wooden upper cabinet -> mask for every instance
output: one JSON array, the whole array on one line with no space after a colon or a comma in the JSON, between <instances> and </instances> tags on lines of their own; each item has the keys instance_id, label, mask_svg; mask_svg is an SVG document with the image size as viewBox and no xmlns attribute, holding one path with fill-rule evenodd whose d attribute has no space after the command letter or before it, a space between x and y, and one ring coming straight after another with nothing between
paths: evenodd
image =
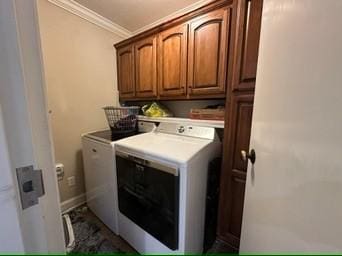
<instances>
[{"instance_id":1,"label":"wooden upper cabinet","mask_svg":"<svg viewBox=\"0 0 342 256\"><path fill-rule=\"evenodd\" d=\"M136 96L139 98L152 98L157 96L157 51L157 36L152 36L141 40L135 43L135 56L136 86Z\"/></svg>"},{"instance_id":2,"label":"wooden upper cabinet","mask_svg":"<svg viewBox=\"0 0 342 256\"><path fill-rule=\"evenodd\" d=\"M128 45L128 46L121 48L117 50L117 65L118 75L118 89L120 94L120 98L131 98L135 96L135 85L134 62L134 48L132 45Z\"/></svg>"},{"instance_id":3,"label":"wooden upper cabinet","mask_svg":"<svg viewBox=\"0 0 342 256\"><path fill-rule=\"evenodd\" d=\"M186 99L225 98L228 81L231 89L232 75L227 76L228 64L230 70L234 60L227 57L234 54L230 36L236 29L232 30L232 26L238 24L232 17L233 9L236 13L237 2L242 0L216 0L179 17L163 23L142 33L115 44L118 54L117 60L118 66L118 80L121 99L126 100L157 99Z\"/></svg>"},{"instance_id":4,"label":"wooden upper cabinet","mask_svg":"<svg viewBox=\"0 0 342 256\"><path fill-rule=\"evenodd\" d=\"M188 64L188 81L189 95L203 95L222 94L223 98L225 95L227 59L230 24L229 25L231 11L231 7L227 5L227 7L210 12L207 14L199 17L190 22L189 41Z\"/></svg>"},{"instance_id":5,"label":"wooden upper cabinet","mask_svg":"<svg viewBox=\"0 0 342 256\"><path fill-rule=\"evenodd\" d=\"M161 97L166 96L179 96L186 95L186 90L187 54L187 24L183 24L167 30L160 33L158 39L158 84L159 94Z\"/></svg>"},{"instance_id":6,"label":"wooden upper cabinet","mask_svg":"<svg viewBox=\"0 0 342 256\"><path fill-rule=\"evenodd\" d=\"M258 55L262 10L263 0L239 0L237 8L237 22L235 36L235 42L234 57L232 87L233 90L246 90L253 89L255 86L256 75Z\"/></svg>"}]
</instances>

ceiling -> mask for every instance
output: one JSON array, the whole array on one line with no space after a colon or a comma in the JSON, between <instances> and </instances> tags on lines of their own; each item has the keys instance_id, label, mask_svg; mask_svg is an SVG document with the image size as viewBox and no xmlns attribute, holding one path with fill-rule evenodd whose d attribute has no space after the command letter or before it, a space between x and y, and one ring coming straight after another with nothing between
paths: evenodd
<instances>
[{"instance_id":1,"label":"ceiling","mask_svg":"<svg viewBox=\"0 0 342 256\"><path fill-rule=\"evenodd\" d=\"M202 0L74 0L82 5L106 18L132 32L134 32L175 12L199 2L205 2Z\"/></svg>"}]
</instances>

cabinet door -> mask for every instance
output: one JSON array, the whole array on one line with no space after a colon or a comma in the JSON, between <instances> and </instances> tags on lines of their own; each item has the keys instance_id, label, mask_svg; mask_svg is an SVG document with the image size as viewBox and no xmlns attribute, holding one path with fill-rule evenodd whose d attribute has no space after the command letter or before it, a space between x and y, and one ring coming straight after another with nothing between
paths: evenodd
<instances>
[{"instance_id":1,"label":"cabinet door","mask_svg":"<svg viewBox=\"0 0 342 256\"><path fill-rule=\"evenodd\" d=\"M233 90L249 90L254 88L255 84L257 66L261 20L263 0L239 0L237 8L238 15L235 36L235 42L233 71L232 74L233 78L232 85Z\"/></svg>"},{"instance_id":2,"label":"cabinet door","mask_svg":"<svg viewBox=\"0 0 342 256\"><path fill-rule=\"evenodd\" d=\"M189 41L188 78L189 95L200 95L221 94L224 96L226 81L227 56L230 25L229 23L230 17L231 7L227 7L213 11L196 19L190 23Z\"/></svg>"},{"instance_id":3,"label":"cabinet door","mask_svg":"<svg viewBox=\"0 0 342 256\"><path fill-rule=\"evenodd\" d=\"M220 197L218 234L220 239L237 248L239 247L239 242L241 230L243 208L246 176L247 167L247 163L243 161L240 156L241 150L248 150L249 146L253 107L253 102L254 94L243 95L232 97L229 106L229 118L227 127L225 129L224 139L223 160L223 167L221 176Z\"/></svg>"},{"instance_id":4,"label":"cabinet door","mask_svg":"<svg viewBox=\"0 0 342 256\"><path fill-rule=\"evenodd\" d=\"M157 96L157 58L156 54L157 40L157 36L153 36L139 41L135 44L135 56L136 78L136 96L139 97L151 98Z\"/></svg>"},{"instance_id":5,"label":"cabinet door","mask_svg":"<svg viewBox=\"0 0 342 256\"><path fill-rule=\"evenodd\" d=\"M183 24L181 25L162 32L159 34L158 47L158 62L159 96L180 96L186 94L186 83L187 61L187 24Z\"/></svg>"},{"instance_id":6,"label":"cabinet door","mask_svg":"<svg viewBox=\"0 0 342 256\"><path fill-rule=\"evenodd\" d=\"M120 96L120 98L124 99L127 98L131 98L135 96L135 90L134 67L134 49L132 45L131 45L124 47L117 50L117 62L118 68L117 66L118 74L118 88Z\"/></svg>"}]
</instances>

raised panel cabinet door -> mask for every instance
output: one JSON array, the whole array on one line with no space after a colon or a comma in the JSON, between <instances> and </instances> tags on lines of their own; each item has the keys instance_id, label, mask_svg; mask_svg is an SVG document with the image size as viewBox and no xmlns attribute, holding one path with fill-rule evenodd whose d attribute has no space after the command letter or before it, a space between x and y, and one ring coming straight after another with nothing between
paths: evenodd
<instances>
[{"instance_id":1,"label":"raised panel cabinet door","mask_svg":"<svg viewBox=\"0 0 342 256\"><path fill-rule=\"evenodd\" d=\"M190 23L189 39L188 68L188 81L189 95L196 95L219 94L224 95L226 84L226 77L228 44L229 38L231 5L211 12L196 19Z\"/></svg>"},{"instance_id":2,"label":"raised panel cabinet door","mask_svg":"<svg viewBox=\"0 0 342 256\"><path fill-rule=\"evenodd\" d=\"M232 76L233 76L232 83L232 90L247 90L254 89L255 85L257 66L259 43L263 0L239 0L237 7L237 19L234 48L234 60Z\"/></svg>"},{"instance_id":3,"label":"raised panel cabinet door","mask_svg":"<svg viewBox=\"0 0 342 256\"><path fill-rule=\"evenodd\" d=\"M135 44L135 50L136 84L136 97L144 97L149 98L158 96L157 95L157 37L153 36L139 41Z\"/></svg>"},{"instance_id":4,"label":"raised panel cabinet door","mask_svg":"<svg viewBox=\"0 0 342 256\"><path fill-rule=\"evenodd\" d=\"M120 98L133 98L135 95L135 91L134 58L134 50L133 45L129 45L129 46L124 47L117 50L117 59L118 81L118 87Z\"/></svg>"},{"instance_id":5,"label":"raised panel cabinet door","mask_svg":"<svg viewBox=\"0 0 342 256\"><path fill-rule=\"evenodd\" d=\"M239 248L244 200L245 186L246 179L247 163L240 158L241 150L246 150L248 153L252 120L254 94L252 93L248 95L238 95L231 97L228 116L229 116L227 127L225 127L224 141L222 170L221 175L219 214L218 233L219 238L224 241L237 248Z\"/></svg>"},{"instance_id":6,"label":"raised panel cabinet door","mask_svg":"<svg viewBox=\"0 0 342 256\"><path fill-rule=\"evenodd\" d=\"M161 97L166 96L177 96L186 95L186 84L187 62L187 32L188 24L182 24L182 25L174 27L168 30L164 31L159 34L158 47L158 74L159 94Z\"/></svg>"}]
</instances>

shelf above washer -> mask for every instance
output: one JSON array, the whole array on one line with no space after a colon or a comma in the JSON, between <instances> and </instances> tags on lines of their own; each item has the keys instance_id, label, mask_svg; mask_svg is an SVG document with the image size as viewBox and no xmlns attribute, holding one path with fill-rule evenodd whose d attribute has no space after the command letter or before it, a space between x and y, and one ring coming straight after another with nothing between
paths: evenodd
<instances>
[{"instance_id":1,"label":"shelf above washer","mask_svg":"<svg viewBox=\"0 0 342 256\"><path fill-rule=\"evenodd\" d=\"M178 123L182 123L196 125L206 127L220 128L224 128L224 121L210 120L202 120L185 118L171 117L149 117L141 115L138 115L138 120L142 121L159 122Z\"/></svg>"}]
</instances>

